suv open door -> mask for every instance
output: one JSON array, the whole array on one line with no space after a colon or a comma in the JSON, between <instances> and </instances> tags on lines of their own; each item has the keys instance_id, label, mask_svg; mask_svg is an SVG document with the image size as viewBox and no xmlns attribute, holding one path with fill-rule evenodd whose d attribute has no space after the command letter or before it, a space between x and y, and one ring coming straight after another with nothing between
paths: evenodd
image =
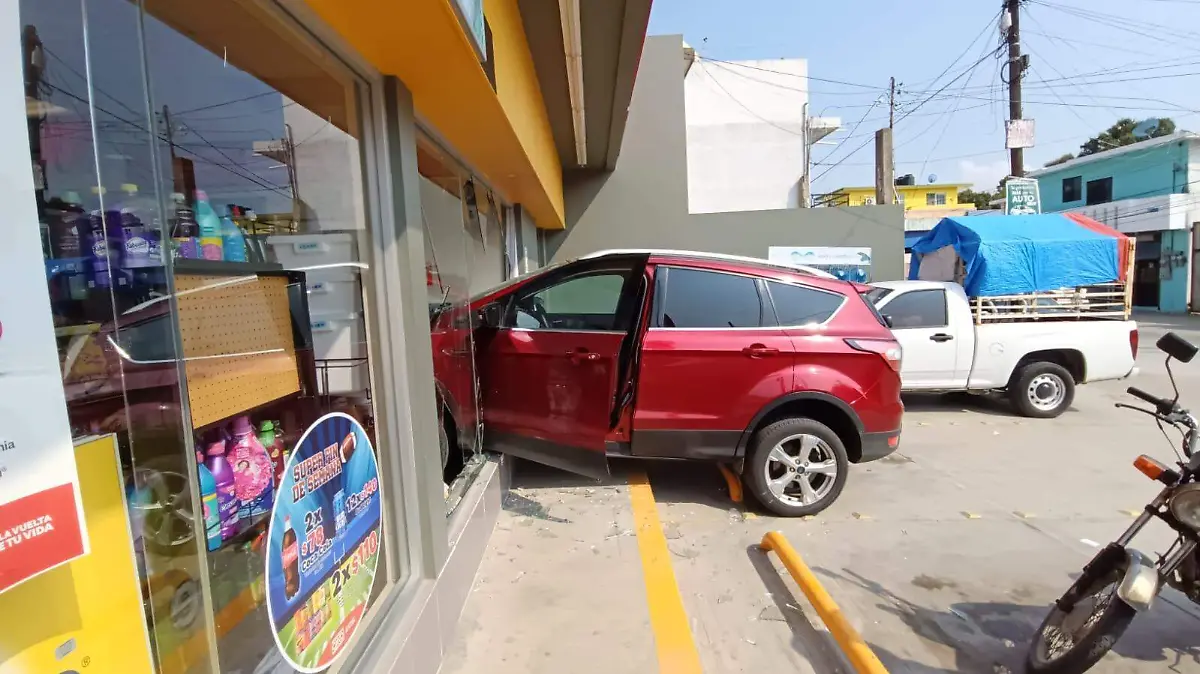
<instances>
[{"instance_id":1,"label":"suv open door","mask_svg":"<svg viewBox=\"0 0 1200 674\"><path fill-rule=\"evenodd\" d=\"M642 274L645 256L569 264L535 279L494 300L483 312L494 323L477 331L477 369L480 375L485 447L599 479L609 476L605 447L619 375L634 345L629 331L644 292Z\"/></svg>"}]
</instances>

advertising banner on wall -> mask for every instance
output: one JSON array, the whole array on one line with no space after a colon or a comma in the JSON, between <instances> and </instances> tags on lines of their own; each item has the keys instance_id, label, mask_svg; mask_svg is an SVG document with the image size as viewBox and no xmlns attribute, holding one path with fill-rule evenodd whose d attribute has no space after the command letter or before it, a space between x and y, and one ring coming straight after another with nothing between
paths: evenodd
<instances>
[{"instance_id":1,"label":"advertising banner on wall","mask_svg":"<svg viewBox=\"0 0 1200 674\"><path fill-rule=\"evenodd\" d=\"M377 466L373 448L361 424L346 414L332 412L309 427L290 456L272 512L266 553L267 605L277 645L289 664L300 672L313 673L325 670L348 643L368 610L382 543L382 509Z\"/></svg>"},{"instance_id":2,"label":"advertising banner on wall","mask_svg":"<svg viewBox=\"0 0 1200 674\"><path fill-rule=\"evenodd\" d=\"M803 247L771 246L768 250L768 258L771 262L791 266L802 266L816 268L832 274L842 280L866 283L871 280L871 247Z\"/></svg>"},{"instance_id":3,"label":"advertising banner on wall","mask_svg":"<svg viewBox=\"0 0 1200 674\"><path fill-rule=\"evenodd\" d=\"M6 205L5 245L0 246L0 324L0 593L87 553L88 545L72 439L65 400L44 263L31 158L28 150L26 109L20 97L6 96L0 108L0 127L21 135L10 139L0 160L0 202ZM24 86L21 68L17 62L0 69L0 91L15 91Z\"/></svg>"}]
</instances>

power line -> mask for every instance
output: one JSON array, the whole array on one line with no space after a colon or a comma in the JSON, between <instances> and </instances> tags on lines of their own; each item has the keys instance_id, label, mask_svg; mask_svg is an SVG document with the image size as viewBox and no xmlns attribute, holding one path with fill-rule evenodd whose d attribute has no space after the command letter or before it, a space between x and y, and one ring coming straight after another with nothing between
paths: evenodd
<instances>
[{"instance_id":1,"label":"power line","mask_svg":"<svg viewBox=\"0 0 1200 674\"><path fill-rule=\"evenodd\" d=\"M882 91L886 88L875 85L870 85L826 78L822 78L810 75L802 75L769 69L744 63L723 60L705 56L701 57L697 57L702 59L731 66L794 77L809 80L875 90Z\"/></svg>"},{"instance_id":2,"label":"power line","mask_svg":"<svg viewBox=\"0 0 1200 674\"><path fill-rule=\"evenodd\" d=\"M782 126L760 115L752 110L730 92L720 83L718 79L710 75L706 80L717 86L726 96L750 115L771 126L786 133L800 137L804 137L804 132L797 132ZM701 69L704 70L705 66L701 63Z\"/></svg>"},{"instance_id":3,"label":"power line","mask_svg":"<svg viewBox=\"0 0 1200 674\"><path fill-rule=\"evenodd\" d=\"M171 113L177 116L212 109L223 107L234 104L247 101L274 95L283 96L280 92L273 90L268 91L222 102L179 111Z\"/></svg>"},{"instance_id":4,"label":"power line","mask_svg":"<svg viewBox=\"0 0 1200 674\"><path fill-rule=\"evenodd\" d=\"M201 161L217 166L228 172L255 183L261 187L268 188L288 197L292 196L280 186L274 185L255 176L247 175L235 170L230 166L208 160L198 155L193 151L174 143L169 143L194 156ZM134 122L125 119L71 92L56 86L47 84L53 89L84 104L93 106L96 110L130 126L140 131L153 135L163 142L169 142L167 139ZM234 161L210 143L209 146L216 150L232 162Z\"/></svg>"}]
</instances>

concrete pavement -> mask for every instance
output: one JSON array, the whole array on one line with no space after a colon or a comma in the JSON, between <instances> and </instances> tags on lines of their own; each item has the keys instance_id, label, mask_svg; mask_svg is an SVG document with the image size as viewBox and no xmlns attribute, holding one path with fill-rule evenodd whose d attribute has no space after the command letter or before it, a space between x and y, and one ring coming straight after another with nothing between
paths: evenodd
<instances>
[{"instance_id":1,"label":"concrete pavement","mask_svg":"<svg viewBox=\"0 0 1200 674\"><path fill-rule=\"evenodd\" d=\"M1140 452L1171 460L1171 449L1149 418L1112 408L1130 382L1106 382L1080 387L1073 410L1053 421L1013 417L1002 402L970 397L912 397L908 405L901 452L886 460L854 467L840 500L816 518L785 521L730 503L722 476L711 466L670 462L615 462L613 479L603 485L523 463L462 618L459 637L442 669L446 673L651 672L659 665L627 480L632 472L648 471L676 585L703 672L850 671L779 561L755 548L765 530L782 530L891 672L1020 672L1029 639L1054 598L1061 593L1098 546L1118 536L1157 489L1130 465ZM1179 594L1167 592L1148 615L1141 616L1096 672L1200 672L1200 611ZM1200 320L1142 315L1138 387L1163 395L1171 391L1154 340L1171 328L1200 344ZM1176 369L1184 403L1200 408L1200 361ZM1170 539L1165 527L1148 531L1134 543L1145 552L1161 551Z\"/></svg>"}]
</instances>

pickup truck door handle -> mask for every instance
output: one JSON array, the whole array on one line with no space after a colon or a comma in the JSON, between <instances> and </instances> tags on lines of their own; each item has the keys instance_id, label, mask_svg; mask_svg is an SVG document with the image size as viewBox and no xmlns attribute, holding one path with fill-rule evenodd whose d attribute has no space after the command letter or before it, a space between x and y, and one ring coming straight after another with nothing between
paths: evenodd
<instances>
[{"instance_id":1,"label":"pickup truck door handle","mask_svg":"<svg viewBox=\"0 0 1200 674\"><path fill-rule=\"evenodd\" d=\"M759 358L777 355L781 352L776 348L766 347L765 345L756 343L742 349L742 353L747 356L753 358Z\"/></svg>"},{"instance_id":2,"label":"pickup truck door handle","mask_svg":"<svg viewBox=\"0 0 1200 674\"><path fill-rule=\"evenodd\" d=\"M591 352L584 348L580 348L575 350L567 352L566 355L573 364L579 364L585 362L590 362L598 360L601 356L597 353Z\"/></svg>"},{"instance_id":3,"label":"pickup truck door handle","mask_svg":"<svg viewBox=\"0 0 1200 674\"><path fill-rule=\"evenodd\" d=\"M928 338L932 341L937 342L944 342L949 341L954 339L954 336L944 333L938 333L933 335Z\"/></svg>"}]
</instances>

